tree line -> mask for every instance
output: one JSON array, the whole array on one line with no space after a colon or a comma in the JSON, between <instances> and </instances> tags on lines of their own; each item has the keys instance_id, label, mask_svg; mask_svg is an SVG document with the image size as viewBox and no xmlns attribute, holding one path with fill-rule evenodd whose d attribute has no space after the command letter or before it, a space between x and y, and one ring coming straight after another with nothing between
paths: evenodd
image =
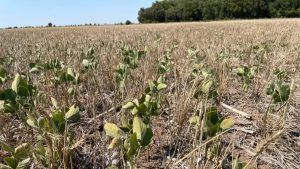
<instances>
[{"instance_id":1,"label":"tree line","mask_svg":"<svg viewBox=\"0 0 300 169\"><path fill-rule=\"evenodd\" d=\"M89 23L84 24L80 24L76 25L76 24L69 25L59 26L59 25L57 26L53 24L50 21L48 24L44 26L45 25L37 26L26 26L22 27L24 26L18 27L19 26L9 27L5 27L5 29L15 29L30 28L39 28L54 27L74 27L89 26L101 26L106 24ZM126 20L123 24L123 22L118 23L114 23L114 25L128 25L135 24L129 20ZM2 29L1 27L0 29Z\"/></svg>"},{"instance_id":2,"label":"tree line","mask_svg":"<svg viewBox=\"0 0 300 169\"><path fill-rule=\"evenodd\" d=\"M229 19L236 19L269 18L292 17L300 17L300 0L163 0L154 2L151 7L147 8L140 8L138 15L138 19L140 23L172 22L189 21L214 20Z\"/></svg>"}]
</instances>

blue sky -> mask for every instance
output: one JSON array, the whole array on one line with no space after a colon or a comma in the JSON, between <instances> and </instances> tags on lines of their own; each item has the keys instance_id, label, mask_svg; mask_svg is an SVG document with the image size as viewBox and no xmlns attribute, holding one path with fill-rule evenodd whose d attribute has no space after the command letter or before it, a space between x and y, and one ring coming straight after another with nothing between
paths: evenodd
<instances>
[{"instance_id":1,"label":"blue sky","mask_svg":"<svg viewBox=\"0 0 300 169\"><path fill-rule=\"evenodd\" d=\"M87 23L101 23L99 24L112 23L125 22L127 19L137 23L137 13L141 7L149 7L156 0L0 0L0 27L19 26L32 26L47 25L48 22L51 22L56 25L84 24Z\"/></svg>"}]
</instances>

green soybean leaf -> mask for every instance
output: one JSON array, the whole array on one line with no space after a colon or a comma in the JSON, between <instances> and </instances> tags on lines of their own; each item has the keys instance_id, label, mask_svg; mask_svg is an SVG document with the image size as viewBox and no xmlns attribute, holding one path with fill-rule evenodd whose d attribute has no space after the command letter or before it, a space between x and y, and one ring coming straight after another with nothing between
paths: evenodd
<instances>
[{"instance_id":1,"label":"green soybean leaf","mask_svg":"<svg viewBox=\"0 0 300 169\"><path fill-rule=\"evenodd\" d=\"M272 95L274 93L275 87L275 81L273 80L268 86L266 94L268 95Z\"/></svg>"},{"instance_id":2,"label":"green soybean leaf","mask_svg":"<svg viewBox=\"0 0 300 169\"><path fill-rule=\"evenodd\" d=\"M240 76L244 76L245 72L245 68L244 67L241 67L237 68L237 75Z\"/></svg>"},{"instance_id":3,"label":"green soybean leaf","mask_svg":"<svg viewBox=\"0 0 300 169\"><path fill-rule=\"evenodd\" d=\"M79 121L80 120L80 116L79 109L78 107L74 107L76 106L74 105L70 107L69 110L65 115L65 119L70 123L75 123Z\"/></svg>"},{"instance_id":4,"label":"green soybean leaf","mask_svg":"<svg viewBox=\"0 0 300 169\"><path fill-rule=\"evenodd\" d=\"M193 125L198 125L199 123L199 116L192 116L191 118L190 116L189 123Z\"/></svg>"},{"instance_id":5,"label":"green soybean leaf","mask_svg":"<svg viewBox=\"0 0 300 169\"><path fill-rule=\"evenodd\" d=\"M34 128L38 129L38 127L33 119L29 118L30 119L27 119L26 123L30 126Z\"/></svg>"},{"instance_id":6,"label":"green soybean leaf","mask_svg":"<svg viewBox=\"0 0 300 169\"><path fill-rule=\"evenodd\" d=\"M47 154L46 153L47 151L43 144L41 142L37 142L39 143L36 143L35 147L34 160L38 162L43 165L44 168L48 168L48 160L49 158Z\"/></svg>"},{"instance_id":7,"label":"green soybean leaf","mask_svg":"<svg viewBox=\"0 0 300 169\"><path fill-rule=\"evenodd\" d=\"M52 106L56 109L60 108L58 106L57 100L55 98L51 97Z\"/></svg>"},{"instance_id":8,"label":"green soybean leaf","mask_svg":"<svg viewBox=\"0 0 300 169\"><path fill-rule=\"evenodd\" d=\"M213 124L212 125L209 121L208 123L207 121L205 129L206 130L206 134L211 137L215 136L215 135L220 129L220 124L219 123Z\"/></svg>"},{"instance_id":9,"label":"green soybean leaf","mask_svg":"<svg viewBox=\"0 0 300 169\"><path fill-rule=\"evenodd\" d=\"M126 116L122 116L121 118L121 122L122 126L119 128L121 129L125 132L129 132L131 127L129 123L129 121L127 117Z\"/></svg>"},{"instance_id":10,"label":"green soybean leaf","mask_svg":"<svg viewBox=\"0 0 300 169\"><path fill-rule=\"evenodd\" d=\"M26 169L28 167L30 160L30 158L28 158L24 160L20 162L19 162L16 168L17 169Z\"/></svg>"},{"instance_id":11,"label":"green soybean leaf","mask_svg":"<svg viewBox=\"0 0 300 169\"><path fill-rule=\"evenodd\" d=\"M54 125L54 129L53 127L52 130L61 134L64 133L65 127L65 123L64 114L62 112L56 111L57 112L53 112L52 115L52 120Z\"/></svg>"},{"instance_id":12,"label":"green soybean leaf","mask_svg":"<svg viewBox=\"0 0 300 169\"><path fill-rule=\"evenodd\" d=\"M159 83L161 84L158 84L157 89L160 90L167 88L167 85L163 83Z\"/></svg>"},{"instance_id":13,"label":"green soybean leaf","mask_svg":"<svg viewBox=\"0 0 300 169\"><path fill-rule=\"evenodd\" d=\"M138 134L134 133L130 135L129 138L124 141L124 147L126 151L126 156L129 160L133 158L134 156L135 155L136 155L139 149L138 138L137 140L137 135Z\"/></svg>"},{"instance_id":14,"label":"green soybean leaf","mask_svg":"<svg viewBox=\"0 0 300 169\"><path fill-rule=\"evenodd\" d=\"M276 87L276 91L273 96L274 101L277 102L284 102L288 100L290 93L290 86L285 83L285 82L281 80L277 82Z\"/></svg>"},{"instance_id":15,"label":"green soybean leaf","mask_svg":"<svg viewBox=\"0 0 300 169\"><path fill-rule=\"evenodd\" d=\"M0 110L3 110L4 109L5 101L1 100L0 101Z\"/></svg>"},{"instance_id":16,"label":"green soybean leaf","mask_svg":"<svg viewBox=\"0 0 300 169\"><path fill-rule=\"evenodd\" d=\"M106 135L114 138L117 138L121 136L120 132L121 134L121 132L120 128L116 125L112 123L107 123L104 125L104 129L106 133Z\"/></svg>"},{"instance_id":17,"label":"green soybean leaf","mask_svg":"<svg viewBox=\"0 0 300 169\"><path fill-rule=\"evenodd\" d=\"M119 147L122 143L122 141L120 137L117 137L113 138L113 139L108 148L109 149L113 149Z\"/></svg>"},{"instance_id":18,"label":"green soybean leaf","mask_svg":"<svg viewBox=\"0 0 300 169\"><path fill-rule=\"evenodd\" d=\"M16 159L21 160L22 160L28 157L30 153L31 147L31 145L27 143L24 143L15 148L15 152L13 154Z\"/></svg>"},{"instance_id":19,"label":"green soybean leaf","mask_svg":"<svg viewBox=\"0 0 300 169\"><path fill-rule=\"evenodd\" d=\"M18 105L17 107L16 102L10 102L12 103L8 103L4 104L4 108L6 112L8 112L12 113L17 111Z\"/></svg>"},{"instance_id":20,"label":"green soybean leaf","mask_svg":"<svg viewBox=\"0 0 300 169\"><path fill-rule=\"evenodd\" d=\"M69 95L74 95L75 93L75 92L74 88L70 87L72 88L69 88L67 92L68 92Z\"/></svg>"},{"instance_id":21,"label":"green soybean leaf","mask_svg":"<svg viewBox=\"0 0 300 169\"><path fill-rule=\"evenodd\" d=\"M28 86L20 86L22 85L18 86L17 90L18 92L16 93L20 96L26 97L30 95L30 90L29 92Z\"/></svg>"},{"instance_id":22,"label":"green soybean leaf","mask_svg":"<svg viewBox=\"0 0 300 169\"><path fill-rule=\"evenodd\" d=\"M85 59L84 60L83 58L82 63L85 68L87 68L91 65L90 64L89 60Z\"/></svg>"},{"instance_id":23,"label":"green soybean leaf","mask_svg":"<svg viewBox=\"0 0 300 169\"><path fill-rule=\"evenodd\" d=\"M148 103L150 102L151 98L151 96L149 95L145 95L145 102Z\"/></svg>"},{"instance_id":24,"label":"green soybean leaf","mask_svg":"<svg viewBox=\"0 0 300 169\"><path fill-rule=\"evenodd\" d=\"M202 86L201 91L206 94L209 94L211 86L213 85L213 81L209 80L205 82Z\"/></svg>"},{"instance_id":25,"label":"green soybean leaf","mask_svg":"<svg viewBox=\"0 0 300 169\"><path fill-rule=\"evenodd\" d=\"M34 67L30 69L29 72L32 73L36 73L40 71L38 67Z\"/></svg>"},{"instance_id":26,"label":"green soybean leaf","mask_svg":"<svg viewBox=\"0 0 300 169\"><path fill-rule=\"evenodd\" d=\"M140 118L136 116L135 118L134 116L133 125L133 133L136 133L137 137L138 140L142 140L142 134L146 128L146 126Z\"/></svg>"},{"instance_id":27,"label":"green soybean leaf","mask_svg":"<svg viewBox=\"0 0 300 169\"><path fill-rule=\"evenodd\" d=\"M0 169L14 169L12 168L11 167L6 165L0 164Z\"/></svg>"},{"instance_id":28,"label":"green soybean leaf","mask_svg":"<svg viewBox=\"0 0 300 169\"><path fill-rule=\"evenodd\" d=\"M23 96L25 97L29 96L32 92L32 88L34 88L26 83L28 82L24 79L23 78L20 74L16 74L15 78L12 84L12 90L16 92L19 96Z\"/></svg>"},{"instance_id":29,"label":"green soybean leaf","mask_svg":"<svg viewBox=\"0 0 300 169\"><path fill-rule=\"evenodd\" d=\"M136 115L139 111L137 107L134 107L131 112L133 114L131 115Z\"/></svg>"},{"instance_id":30,"label":"green soybean leaf","mask_svg":"<svg viewBox=\"0 0 300 169\"><path fill-rule=\"evenodd\" d=\"M75 75L75 79L74 79L76 84L79 84L80 82L80 76L81 75L77 74Z\"/></svg>"},{"instance_id":31,"label":"green soybean leaf","mask_svg":"<svg viewBox=\"0 0 300 169\"><path fill-rule=\"evenodd\" d=\"M11 87L13 91L14 90L17 94L18 90L18 86L21 80L21 78L20 74L16 74L15 77L14 81L13 82Z\"/></svg>"},{"instance_id":32,"label":"green soybean leaf","mask_svg":"<svg viewBox=\"0 0 300 169\"><path fill-rule=\"evenodd\" d=\"M206 119L207 121L213 123L211 124L216 124L220 121L219 120L218 114L217 107L210 107L209 109L208 107L206 114L207 112L206 117Z\"/></svg>"},{"instance_id":33,"label":"green soybean leaf","mask_svg":"<svg viewBox=\"0 0 300 169\"><path fill-rule=\"evenodd\" d=\"M30 69L29 72L32 73L39 73L42 68L42 66L41 66L36 63L30 63L29 65Z\"/></svg>"},{"instance_id":34,"label":"green soybean leaf","mask_svg":"<svg viewBox=\"0 0 300 169\"><path fill-rule=\"evenodd\" d=\"M224 130L227 129L228 129L234 126L234 120L231 118L227 118L229 119L225 119L221 122L220 127L220 128Z\"/></svg>"},{"instance_id":35,"label":"green soybean leaf","mask_svg":"<svg viewBox=\"0 0 300 169\"><path fill-rule=\"evenodd\" d=\"M0 100L11 100L11 101L15 100L15 99L17 95L15 91L11 89L7 89L3 91L0 91Z\"/></svg>"},{"instance_id":36,"label":"green soybean leaf","mask_svg":"<svg viewBox=\"0 0 300 169\"><path fill-rule=\"evenodd\" d=\"M147 111L148 110L146 105L143 103L141 105L140 103L138 107L137 107L139 115L140 114L145 114Z\"/></svg>"},{"instance_id":37,"label":"green soybean leaf","mask_svg":"<svg viewBox=\"0 0 300 169\"><path fill-rule=\"evenodd\" d=\"M7 75L8 74L6 70L2 68L0 70L0 76L1 78L5 78Z\"/></svg>"},{"instance_id":38,"label":"green soybean leaf","mask_svg":"<svg viewBox=\"0 0 300 169\"><path fill-rule=\"evenodd\" d=\"M0 141L0 147L5 151L13 153L14 151L14 150L10 145L5 142L1 140Z\"/></svg>"},{"instance_id":39,"label":"green soybean leaf","mask_svg":"<svg viewBox=\"0 0 300 169\"><path fill-rule=\"evenodd\" d=\"M148 146L151 142L153 136L153 132L151 128L146 128L142 133L142 138L140 142L141 146Z\"/></svg>"},{"instance_id":40,"label":"green soybean leaf","mask_svg":"<svg viewBox=\"0 0 300 169\"><path fill-rule=\"evenodd\" d=\"M135 106L133 102L129 102L121 108L125 109L131 109Z\"/></svg>"},{"instance_id":41,"label":"green soybean leaf","mask_svg":"<svg viewBox=\"0 0 300 169\"><path fill-rule=\"evenodd\" d=\"M157 81L158 83L162 83L165 82L165 76L164 75L160 75Z\"/></svg>"},{"instance_id":42,"label":"green soybean leaf","mask_svg":"<svg viewBox=\"0 0 300 169\"><path fill-rule=\"evenodd\" d=\"M48 128L50 128L48 119L43 117L39 117L41 118L38 118L37 123L39 128L44 129L47 131L50 129Z\"/></svg>"},{"instance_id":43,"label":"green soybean leaf","mask_svg":"<svg viewBox=\"0 0 300 169\"><path fill-rule=\"evenodd\" d=\"M75 77L74 72L72 68L68 68L67 71L67 76L68 74L71 78L72 79Z\"/></svg>"},{"instance_id":44,"label":"green soybean leaf","mask_svg":"<svg viewBox=\"0 0 300 169\"><path fill-rule=\"evenodd\" d=\"M253 79L256 71L256 67L252 67L248 73L248 75L249 79Z\"/></svg>"},{"instance_id":45,"label":"green soybean leaf","mask_svg":"<svg viewBox=\"0 0 300 169\"><path fill-rule=\"evenodd\" d=\"M13 157L7 157L3 159L7 165L14 169L17 167L18 163L18 161Z\"/></svg>"}]
</instances>

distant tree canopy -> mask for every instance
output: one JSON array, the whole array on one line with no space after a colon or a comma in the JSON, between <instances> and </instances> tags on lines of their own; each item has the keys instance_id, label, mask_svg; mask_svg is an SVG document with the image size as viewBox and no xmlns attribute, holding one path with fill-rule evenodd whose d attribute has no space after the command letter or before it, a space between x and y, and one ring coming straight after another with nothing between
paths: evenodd
<instances>
[{"instance_id":1,"label":"distant tree canopy","mask_svg":"<svg viewBox=\"0 0 300 169\"><path fill-rule=\"evenodd\" d=\"M133 23L129 20L126 20L125 24L128 25L132 24Z\"/></svg>"},{"instance_id":2,"label":"distant tree canopy","mask_svg":"<svg viewBox=\"0 0 300 169\"><path fill-rule=\"evenodd\" d=\"M138 14L138 19L140 23L170 22L189 21L211 20L230 19L240 18L241 19L261 18L288 17L300 17L300 0L164 0L154 2L151 7L147 8L141 8Z\"/></svg>"}]
</instances>

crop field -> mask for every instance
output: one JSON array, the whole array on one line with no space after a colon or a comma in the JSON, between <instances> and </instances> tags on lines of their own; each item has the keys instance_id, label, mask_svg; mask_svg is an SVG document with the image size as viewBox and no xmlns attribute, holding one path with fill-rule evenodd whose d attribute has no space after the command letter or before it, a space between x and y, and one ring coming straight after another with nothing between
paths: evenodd
<instances>
[{"instance_id":1,"label":"crop field","mask_svg":"<svg viewBox=\"0 0 300 169\"><path fill-rule=\"evenodd\" d=\"M300 19L272 19L270 20L248 20L160 24L105 26L61 27L7 30L0 30L0 169L51 168L77 169L120 168L183 168L221 168L225 169L264 168L277 168L300 169L300 72Z\"/></svg>"}]
</instances>

